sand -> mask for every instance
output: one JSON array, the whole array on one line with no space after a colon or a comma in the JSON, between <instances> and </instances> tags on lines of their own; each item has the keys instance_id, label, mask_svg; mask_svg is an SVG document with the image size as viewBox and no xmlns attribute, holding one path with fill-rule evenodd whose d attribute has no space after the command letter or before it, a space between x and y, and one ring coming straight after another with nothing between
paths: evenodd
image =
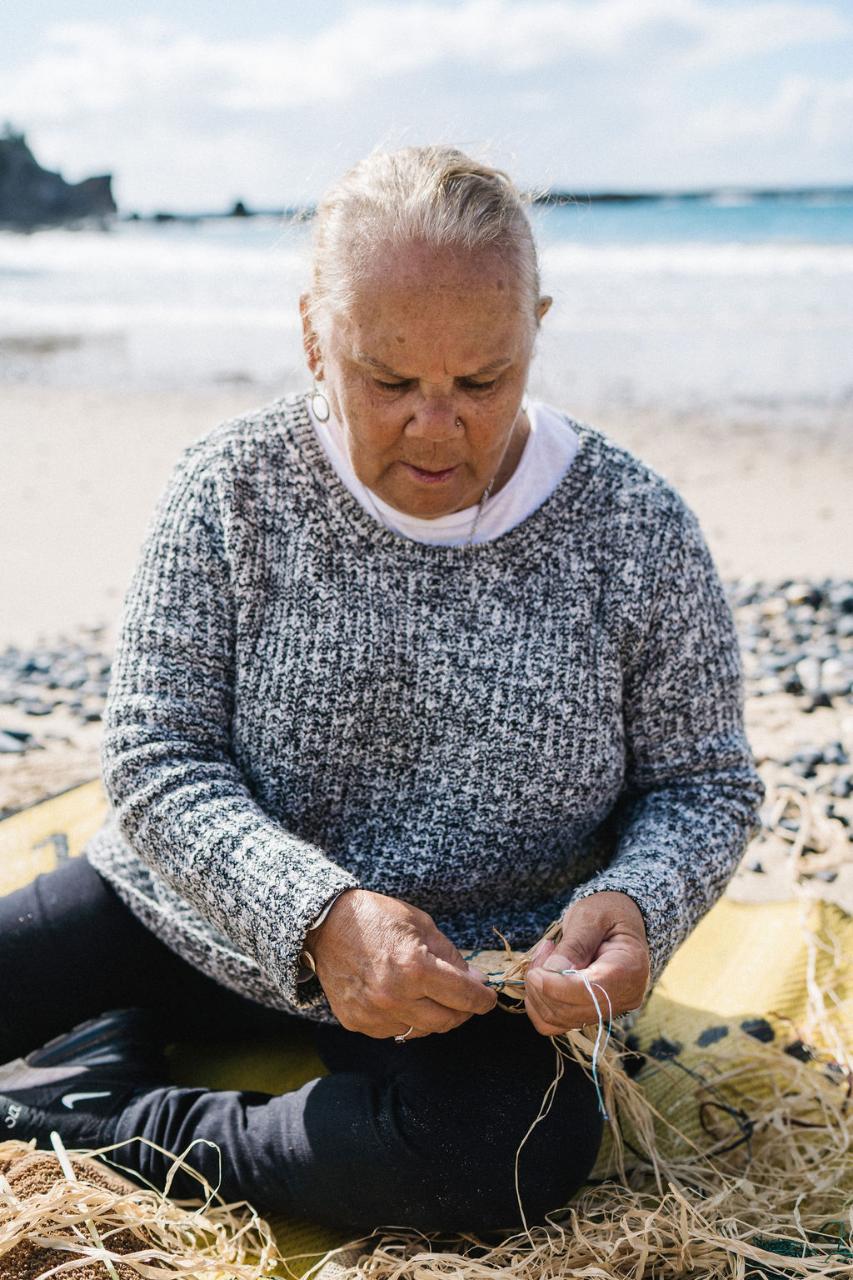
<instances>
[{"instance_id":1,"label":"sand","mask_svg":"<svg viewBox=\"0 0 853 1280\"><path fill-rule=\"evenodd\" d=\"M110 651L123 596L153 507L182 448L224 419L269 401L288 388L232 388L180 394L64 390L26 386L0 386L0 540L0 645L28 646L99 626L98 647ZM853 566L853 534L849 518L853 457L853 435L837 426L799 431L659 413L603 413L594 417L576 412L651 464L677 487L698 515L722 577L772 580L850 577ZM101 724L82 724L62 707L35 723L16 707L0 706L3 728L36 730L43 747L24 756L0 757L0 809L14 810L98 775ZM853 712L842 704L804 714L792 697L747 697L747 731L763 776L772 793L794 781L778 763L804 744L841 741L853 758ZM760 843L761 875L747 870L758 848L754 841L727 893L744 901L790 898L791 860L783 843ZM812 882L814 891L853 912L853 855L834 846L823 865L838 872L833 883ZM853 802L844 801L836 807L853 819Z\"/></svg>"},{"instance_id":2,"label":"sand","mask_svg":"<svg viewBox=\"0 0 853 1280\"><path fill-rule=\"evenodd\" d=\"M222 420L283 394L288 388L241 387L189 393L86 391L13 385L0 386L0 546L0 643L28 645L79 624L115 624L148 518L182 448ZM693 417L674 417L648 411L601 414L588 420L639 455L674 483L698 515L722 576L768 578L846 576L853 565L853 532L849 518L849 497L853 475L853 435L836 428L800 432Z\"/></svg>"}]
</instances>

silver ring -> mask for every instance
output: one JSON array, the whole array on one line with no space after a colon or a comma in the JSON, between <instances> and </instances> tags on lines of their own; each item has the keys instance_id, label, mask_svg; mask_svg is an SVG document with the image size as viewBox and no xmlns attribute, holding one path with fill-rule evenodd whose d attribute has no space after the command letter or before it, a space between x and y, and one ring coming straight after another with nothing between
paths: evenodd
<instances>
[{"instance_id":1,"label":"silver ring","mask_svg":"<svg viewBox=\"0 0 853 1280\"><path fill-rule=\"evenodd\" d=\"M414 1026L412 1024L405 1033L393 1036L396 1043L404 1043L414 1030Z\"/></svg>"}]
</instances>

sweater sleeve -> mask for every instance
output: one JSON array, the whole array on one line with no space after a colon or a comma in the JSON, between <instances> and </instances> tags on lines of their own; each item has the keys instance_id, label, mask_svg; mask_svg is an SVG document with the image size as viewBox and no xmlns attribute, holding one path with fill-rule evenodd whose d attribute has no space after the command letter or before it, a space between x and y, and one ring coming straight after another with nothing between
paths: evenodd
<instances>
[{"instance_id":1,"label":"sweater sleeve","mask_svg":"<svg viewBox=\"0 0 853 1280\"><path fill-rule=\"evenodd\" d=\"M297 985L300 954L308 927L335 892L358 884L354 877L315 847L272 820L256 802L231 753L230 728L235 695L235 597L214 479L195 446L182 457L154 514L125 603L106 712L102 759L104 783L120 830L141 860L258 967L295 1008L312 1007L321 997L317 982Z\"/></svg>"},{"instance_id":2,"label":"sweater sleeve","mask_svg":"<svg viewBox=\"0 0 853 1280\"><path fill-rule=\"evenodd\" d=\"M758 814L765 792L746 737L743 718L743 676L736 629L725 592L695 515L682 501L669 520L656 553L658 566L645 639L623 672L623 707L626 759L625 786L614 811L615 852L609 866L575 889L571 902L607 889L625 893L636 902L644 918L650 952L650 988L657 980L673 953L722 894L737 868L749 839L761 829Z\"/></svg>"}]
</instances>

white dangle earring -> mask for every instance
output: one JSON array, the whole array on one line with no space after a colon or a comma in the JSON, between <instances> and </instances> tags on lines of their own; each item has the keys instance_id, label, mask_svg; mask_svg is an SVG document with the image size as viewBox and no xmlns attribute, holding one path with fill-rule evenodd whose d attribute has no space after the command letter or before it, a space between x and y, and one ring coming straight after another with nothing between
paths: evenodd
<instances>
[{"instance_id":1,"label":"white dangle earring","mask_svg":"<svg viewBox=\"0 0 853 1280\"><path fill-rule=\"evenodd\" d=\"M323 392L319 389L316 379L314 381L313 390L309 395L312 410L316 418L319 422L324 423L328 421L330 417L330 406L328 400Z\"/></svg>"}]
</instances>

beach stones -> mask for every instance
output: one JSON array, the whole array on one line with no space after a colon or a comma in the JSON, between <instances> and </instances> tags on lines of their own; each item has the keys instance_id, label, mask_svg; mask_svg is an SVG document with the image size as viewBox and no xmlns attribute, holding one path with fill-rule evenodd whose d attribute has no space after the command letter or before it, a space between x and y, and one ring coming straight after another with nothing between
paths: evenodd
<instances>
[{"instance_id":1,"label":"beach stones","mask_svg":"<svg viewBox=\"0 0 853 1280\"><path fill-rule=\"evenodd\" d=\"M85 639L60 639L50 646L42 645L29 651L12 645L0 651L0 706L8 706L28 719L47 719L56 711L66 712L83 724L101 720L109 683L111 658L97 644L101 632L94 630ZM29 741L24 741L24 749L38 745L36 737L28 734ZM13 749L8 746L2 750L9 752Z\"/></svg>"},{"instance_id":2,"label":"beach stones","mask_svg":"<svg viewBox=\"0 0 853 1280\"><path fill-rule=\"evenodd\" d=\"M832 580L765 583L752 578L729 582L726 587L739 633L747 694L765 698L782 692L798 699L798 709L810 713L822 707L831 709L835 699L848 699L853 687L853 582Z\"/></svg>"}]
</instances>

